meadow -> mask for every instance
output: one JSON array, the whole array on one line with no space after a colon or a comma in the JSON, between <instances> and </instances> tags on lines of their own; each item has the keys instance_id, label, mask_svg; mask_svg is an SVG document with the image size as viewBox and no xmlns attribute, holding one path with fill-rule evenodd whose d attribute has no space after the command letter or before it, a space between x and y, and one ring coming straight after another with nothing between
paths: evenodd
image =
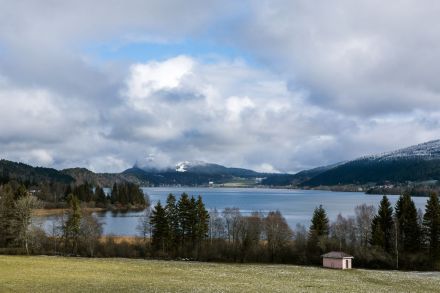
<instances>
[{"instance_id":1,"label":"meadow","mask_svg":"<svg viewBox=\"0 0 440 293\"><path fill-rule=\"evenodd\" d=\"M290 265L232 264L206 263L183 261L171 261L128 259L100 259L53 257L48 256L0 256L0 292L159 292L434 292L439 290L440 272L412 272L380 271L357 269L343 271L311 267L303 267Z\"/></svg>"}]
</instances>

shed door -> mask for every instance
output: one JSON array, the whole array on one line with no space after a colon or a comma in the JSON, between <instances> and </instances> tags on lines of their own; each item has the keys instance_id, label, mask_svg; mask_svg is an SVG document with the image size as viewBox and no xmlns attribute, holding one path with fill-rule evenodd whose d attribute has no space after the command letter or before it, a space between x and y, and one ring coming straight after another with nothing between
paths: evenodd
<instances>
[{"instance_id":1,"label":"shed door","mask_svg":"<svg viewBox=\"0 0 440 293\"><path fill-rule=\"evenodd\" d=\"M347 269L350 268L349 265L349 259L346 259L346 266L345 266Z\"/></svg>"}]
</instances>

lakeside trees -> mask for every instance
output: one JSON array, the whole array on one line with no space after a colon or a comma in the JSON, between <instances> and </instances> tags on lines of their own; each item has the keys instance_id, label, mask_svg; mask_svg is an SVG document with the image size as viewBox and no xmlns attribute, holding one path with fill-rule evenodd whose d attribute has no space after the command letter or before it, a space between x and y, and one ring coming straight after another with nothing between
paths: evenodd
<instances>
[{"instance_id":1,"label":"lakeside trees","mask_svg":"<svg viewBox=\"0 0 440 293\"><path fill-rule=\"evenodd\" d=\"M26 188L20 184L14 188L11 184L7 184L0 187L0 247L10 249L14 252L14 248L22 248L28 255L32 251L30 246L32 235L32 211L40 206L39 200L35 197L27 193Z\"/></svg>"},{"instance_id":2,"label":"lakeside trees","mask_svg":"<svg viewBox=\"0 0 440 293\"><path fill-rule=\"evenodd\" d=\"M432 193L427 201L425 213L423 219L423 240L424 246L427 250L432 260L440 260L440 207L439 198L437 194Z\"/></svg>"},{"instance_id":3,"label":"lakeside trees","mask_svg":"<svg viewBox=\"0 0 440 293\"><path fill-rule=\"evenodd\" d=\"M184 193L177 202L174 195L170 194L167 199L167 203L164 208L160 201L155 205L151 214L150 221L152 228L152 244L155 251L160 250L163 254L167 253L174 256L177 252L187 255L189 250L193 250L197 252L200 248L201 241L205 239L208 235L208 229L209 215L200 196L196 200Z\"/></svg>"},{"instance_id":4,"label":"lakeside trees","mask_svg":"<svg viewBox=\"0 0 440 293\"><path fill-rule=\"evenodd\" d=\"M68 195L69 211L60 219L61 235L57 232L50 235L32 225L30 210L39 203L20 186L3 185L0 189L0 249L5 253L64 253L69 255L102 256L184 258L213 261L293 263L300 264L321 264L320 254L332 250L342 250L355 256L355 266L379 268L392 268L417 269L439 268L440 260L440 205L438 196L434 194L428 199L424 216L417 211L411 197L406 194L401 196L397 202L394 209L387 197L383 197L376 214L373 206L363 205L355 207L355 217L345 217L340 214L331 222L323 206L315 207L309 229L299 225L294 231L291 230L282 214L278 211L258 212L243 212L236 208L226 208L221 211L213 210L208 212L201 197L196 197L183 194L178 199L170 193L165 203L158 202L152 210L147 209L139 220L139 230L143 237L131 242L113 241L111 236L102 241L102 227L96 217L84 210L78 198L73 194ZM95 189L95 194L100 192Z\"/></svg>"},{"instance_id":5,"label":"lakeside trees","mask_svg":"<svg viewBox=\"0 0 440 293\"><path fill-rule=\"evenodd\" d=\"M387 197L383 196L379 206L378 213L373 219L371 225L371 229L372 233L370 241L371 245L381 247L385 252L390 253L393 251L393 228L394 224L393 217L393 209Z\"/></svg>"}]
</instances>

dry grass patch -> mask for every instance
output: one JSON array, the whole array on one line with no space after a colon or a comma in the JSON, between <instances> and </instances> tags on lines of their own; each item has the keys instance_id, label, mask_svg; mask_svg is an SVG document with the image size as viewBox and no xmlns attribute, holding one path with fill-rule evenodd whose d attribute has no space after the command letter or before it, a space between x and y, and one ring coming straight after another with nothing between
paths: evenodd
<instances>
[{"instance_id":1,"label":"dry grass patch","mask_svg":"<svg viewBox=\"0 0 440 293\"><path fill-rule=\"evenodd\" d=\"M40 257L0 256L0 292L155 292L436 292L440 283L440 273L429 273L358 270L344 271L285 265L226 264L146 260L114 259L88 259L84 258Z\"/></svg>"}]
</instances>

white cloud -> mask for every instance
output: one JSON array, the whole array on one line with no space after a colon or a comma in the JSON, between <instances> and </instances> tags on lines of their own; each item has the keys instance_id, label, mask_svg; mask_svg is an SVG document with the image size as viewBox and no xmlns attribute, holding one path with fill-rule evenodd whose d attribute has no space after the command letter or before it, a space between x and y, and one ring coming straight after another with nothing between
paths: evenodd
<instances>
[{"instance_id":1,"label":"white cloud","mask_svg":"<svg viewBox=\"0 0 440 293\"><path fill-rule=\"evenodd\" d=\"M437 138L440 134L440 87L437 79L440 60L438 18L440 6L436 1L410 1L398 2L337 0L333 1L274 0L270 1L148 1L128 0L122 5L117 1L25 2L0 0L0 147L2 157L34 164L58 167L84 166L96 171L120 171L138 161L164 167L183 160L200 160L263 170L293 171L349 159L369 153L381 152ZM245 60L222 56L222 50L214 52L215 58L191 56L191 47L187 55L178 55L162 60L146 55L133 64L94 59L82 50L90 44L175 43L192 38L204 40L236 49L245 54Z\"/></svg>"},{"instance_id":2,"label":"white cloud","mask_svg":"<svg viewBox=\"0 0 440 293\"><path fill-rule=\"evenodd\" d=\"M318 105L344 112L364 116L379 115L396 112L410 112L414 109L433 110L440 110L440 88L437 81L438 71L436 66L440 61L440 44L438 22L439 3L435 1L404 1L399 3L367 0L357 1L342 0L332 1L296 1L276 0L253 2L252 11L247 19L239 27L236 41L255 54L269 66L284 73L288 77L307 88L311 92L310 99Z\"/></svg>"}]
</instances>

